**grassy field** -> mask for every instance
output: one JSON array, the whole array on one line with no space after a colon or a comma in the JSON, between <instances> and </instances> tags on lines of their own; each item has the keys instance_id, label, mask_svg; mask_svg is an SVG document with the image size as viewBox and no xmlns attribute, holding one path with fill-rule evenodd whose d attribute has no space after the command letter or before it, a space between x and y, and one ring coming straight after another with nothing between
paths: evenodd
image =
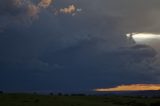
<instances>
[{"instance_id":1,"label":"grassy field","mask_svg":"<svg viewBox=\"0 0 160 106\"><path fill-rule=\"evenodd\" d=\"M50 96L44 95L26 94L0 94L0 106L160 106L160 99L158 98L149 98L131 97L113 96Z\"/></svg>"}]
</instances>

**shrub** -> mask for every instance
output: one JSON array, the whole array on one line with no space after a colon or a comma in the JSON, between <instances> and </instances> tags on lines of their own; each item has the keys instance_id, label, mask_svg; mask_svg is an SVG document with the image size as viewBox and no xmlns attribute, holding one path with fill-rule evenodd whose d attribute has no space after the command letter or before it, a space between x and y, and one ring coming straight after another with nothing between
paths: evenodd
<instances>
[{"instance_id":1,"label":"shrub","mask_svg":"<svg viewBox=\"0 0 160 106\"><path fill-rule=\"evenodd\" d=\"M48 95L53 96L54 94L52 92Z\"/></svg>"},{"instance_id":2,"label":"shrub","mask_svg":"<svg viewBox=\"0 0 160 106\"><path fill-rule=\"evenodd\" d=\"M62 93L58 93L58 96L62 96L63 94Z\"/></svg>"},{"instance_id":3,"label":"shrub","mask_svg":"<svg viewBox=\"0 0 160 106\"><path fill-rule=\"evenodd\" d=\"M3 94L3 91L0 91L0 94Z\"/></svg>"},{"instance_id":4,"label":"shrub","mask_svg":"<svg viewBox=\"0 0 160 106\"><path fill-rule=\"evenodd\" d=\"M71 94L71 96L87 96L84 94Z\"/></svg>"},{"instance_id":5,"label":"shrub","mask_svg":"<svg viewBox=\"0 0 160 106\"><path fill-rule=\"evenodd\" d=\"M64 96L69 96L69 94L64 94Z\"/></svg>"}]
</instances>

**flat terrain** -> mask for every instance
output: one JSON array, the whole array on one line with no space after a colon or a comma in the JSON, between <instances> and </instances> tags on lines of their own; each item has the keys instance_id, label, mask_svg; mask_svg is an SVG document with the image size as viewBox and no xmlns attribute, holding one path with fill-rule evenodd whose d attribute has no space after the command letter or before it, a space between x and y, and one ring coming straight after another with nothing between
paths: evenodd
<instances>
[{"instance_id":1,"label":"flat terrain","mask_svg":"<svg viewBox=\"0 0 160 106\"><path fill-rule=\"evenodd\" d=\"M160 106L160 98L150 98L132 97L112 96L49 96L45 95L27 94L0 94L0 106Z\"/></svg>"}]
</instances>

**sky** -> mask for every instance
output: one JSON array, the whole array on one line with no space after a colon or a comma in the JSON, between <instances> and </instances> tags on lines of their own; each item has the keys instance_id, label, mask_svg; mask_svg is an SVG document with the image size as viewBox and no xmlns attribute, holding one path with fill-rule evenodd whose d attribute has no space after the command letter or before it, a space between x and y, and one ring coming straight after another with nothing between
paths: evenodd
<instances>
[{"instance_id":1,"label":"sky","mask_svg":"<svg viewBox=\"0 0 160 106\"><path fill-rule=\"evenodd\" d=\"M62 91L60 92L89 91L98 88L112 87L124 84L156 84L160 83L160 54L159 40L160 32L160 20L159 22L160 14L160 0L1 0L0 3L0 89L13 92L22 91ZM133 35L133 38L125 35L135 33L142 33L145 38L141 41ZM147 39L153 37L146 37L152 35L154 34L154 39Z\"/></svg>"}]
</instances>

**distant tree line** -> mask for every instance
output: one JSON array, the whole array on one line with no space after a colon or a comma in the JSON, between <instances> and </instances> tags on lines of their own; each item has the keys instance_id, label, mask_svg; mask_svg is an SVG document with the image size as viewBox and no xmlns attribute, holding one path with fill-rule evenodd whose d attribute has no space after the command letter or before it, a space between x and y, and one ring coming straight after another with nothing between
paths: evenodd
<instances>
[{"instance_id":1,"label":"distant tree line","mask_svg":"<svg viewBox=\"0 0 160 106\"><path fill-rule=\"evenodd\" d=\"M64 93L64 94L60 92L56 94L55 94L51 92L51 93L48 94L51 96L55 96L53 95L60 96L86 96L86 94L80 93L75 94L77 93L74 94L68 94Z\"/></svg>"},{"instance_id":2,"label":"distant tree line","mask_svg":"<svg viewBox=\"0 0 160 106\"><path fill-rule=\"evenodd\" d=\"M1 89L0 92L0 94L3 94L4 93Z\"/></svg>"}]
</instances>

